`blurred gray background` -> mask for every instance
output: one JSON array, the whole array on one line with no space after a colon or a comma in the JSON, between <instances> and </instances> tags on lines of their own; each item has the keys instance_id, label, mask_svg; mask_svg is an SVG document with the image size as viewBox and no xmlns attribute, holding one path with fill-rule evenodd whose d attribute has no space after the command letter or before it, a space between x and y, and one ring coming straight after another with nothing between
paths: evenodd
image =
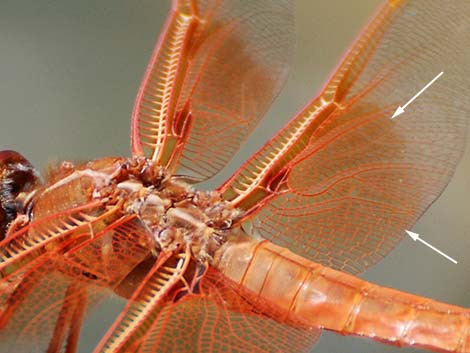
<instances>
[{"instance_id":1,"label":"blurred gray background","mask_svg":"<svg viewBox=\"0 0 470 353\"><path fill-rule=\"evenodd\" d=\"M110 155L129 155L129 118L136 90L168 7L167 0L99 0L0 0L0 149L13 149L22 153L39 168L44 168L50 160L85 160ZM470 283L467 273L470 263L467 256L470 243L470 219L468 211L470 188L470 155L466 153L452 182L441 197L414 228L426 240L457 259L459 263L455 265L423 246L406 239L393 253L363 276L370 281L455 304L470 307ZM298 44L290 78L282 94L259 130L218 180L228 176L251 153L259 146L316 92L356 34L381 2L380 0L297 0ZM313 352L319 353L416 352L412 349L398 349L361 339L325 333ZM107 305L87 321L80 352L88 352L112 319L113 305Z\"/></svg>"}]
</instances>

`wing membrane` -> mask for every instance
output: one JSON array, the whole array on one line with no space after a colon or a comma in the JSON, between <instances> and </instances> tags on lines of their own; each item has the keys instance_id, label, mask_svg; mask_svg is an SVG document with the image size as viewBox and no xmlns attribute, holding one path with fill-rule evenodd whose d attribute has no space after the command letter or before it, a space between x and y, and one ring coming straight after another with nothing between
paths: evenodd
<instances>
[{"instance_id":1,"label":"wing membrane","mask_svg":"<svg viewBox=\"0 0 470 353\"><path fill-rule=\"evenodd\" d=\"M120 294L126 293L126 288L121 288L121 283L130 272L151 253L145 242L147 238L146 232L134 215L117 218L119 207L105 208L99 203L94 202L84 206L60 212L35 222L4 240L2 244L9 249L19 249L15 244L34 245L33 249L27 248L27 254L20 256L22 252L18 251L14 261L4 268L3 276L0 280L0 350L20 352L28 352L61 351L67 347L67 352L74 352L78 341L81 323L86 309L114 290ZM88 220L86 224L78 223L71 227L58 227L58 224L71 224L70 219ZM46 236L52 228L58 231L51 236ZM43 239L42 243L35 242L32 238Z\"/></svg>"},{"instance_id":2,"label":"wing membrane","mask_svg":"<svg viewBox=\"0 0 470 353\"><path fill-rule=\"evenodd\" d=\"M162 304L166 299L167 292L179 282L190 261L189 256L189 252L182 253L176 255L176 263L171 265L172 258L167 253L161 253L152 266L150 270L130 299L128 303L100 343L94 352L122 352L135 351L142 336L146 334L148 327L158 314Z\"/></svg>"},{"instance_id":3,"label":"wing membrane","mask_svg":"<svg viewBox=\"0 0 470 353\"><path fill-rule=\"evenodd\" d=\"M467 122L470 114L468 99L470 88L468 61L470 57L470 31L469 22L470 4L461 1L444 5L439 1L389 1L362 34L318 96L220 188L225 197L250 213L257 213L252 225L262 236L291 249L301 255L334 268L356 273L378 261L398 243L404 233L439 195L450 180L464 148ZM397 107L404 104L440 71L445 71L440 80L407 108L406 113L393 120L389 119Z\"/></svg>"},{"instance_id":4,"label":"wing membrane","mask_svg":"<svg viewBox=\"0 0 470 353\"><path fill-rule=\"evenodd\" d=\"M29 260L37 258L49 251L53 251L54 248L60 249L72 236L77 239L81 238L80 231L97 223L104 220L110 221L121 209L116 206L106 206L102 201L94 201L85 205L59 212L32 223L3 240L0 244L0 273L3 277L21 269L21 267L29 262Z\"/></svg>"},{"instance_id":5,"label":"wing membrane","mask_svg":"<svg viewBox=\"0 0 470 353\"><path fill-rule=\"evenodd\" d=\"M219 352L226 352L289 353L310 352L313 346L319 337L319 331L315 329L306 329L296 328L279 322L264 315L241 296L239 288L213 269L208 270L198 286L198 293L189 294L176 302L168 301L159 308L158 314L151 323L145 336L141 337L135 352L144 353L196 352L200 353Z\"/></svg>"},{"instance_id":6,"label":"wing membrane","mask_svg":"<svg viewBox=\"0 0 470 353\"><path fill-rule=\"evenodd\" d=\"M255 126L278 92L287 74L287 65L292 47L293 22L291 0L273 2L265 0L257 1L207 0L203 1L175 0L163 34L158 43L151 59L136 101L132 123L132 150L134 155L145 155L174 170L178 162L184 173L201 180L208 178L216 173L224 166Z\"/></svg>"},{"instance_id":7,"label":"wing membrane","mask_svg":"<svg viewBox=\"0 0 470 353\"><path fill-rule=\"evenodd\" d=\"M68 346L73 353L80 327L80 323L85 309L90 304L96 303L104 294L99 288L83 281L63 274L49 258L47 261L37 262L32 266L30 270L24 273L19 284L15 286L12 292L7 293L3 282L0 294L2 307L6 305L0 313L0 321L2 325L0 332L0 350L7 352L45 352L49 346L52 352L53 347Z\"/></svg>"}]
</instances>

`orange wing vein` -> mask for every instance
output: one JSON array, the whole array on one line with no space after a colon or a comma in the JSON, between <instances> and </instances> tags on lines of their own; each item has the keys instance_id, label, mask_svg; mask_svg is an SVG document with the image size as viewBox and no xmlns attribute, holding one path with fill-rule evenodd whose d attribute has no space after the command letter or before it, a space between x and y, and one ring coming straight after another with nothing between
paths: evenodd
<instances>
[{"instance_id":1,"label":"orange wing vein","mask_svg":"<svg viewBox=\"0 0 470 353\"><path fill-rule=\"evenodd\" d=\"M251 223L254 231L300 255L333 268L356 273L377 262L401 240L404 233L439 195L450 180L464 148L467 122L470 108L466 95L470 90L469 80L470 34L468 29L470 4L466 2L452 2L444 6L438 0L414 1L389 1L366 28L318 96L314 99L234 175L219 188L227 199L250 214L256 214ZM404 104L440 71L445 71L440 80L407 108L406 113L393 120L389 119L397 107Z\"/></svg>"},{"instance_id":2,"label":"orange wing vein","mask_svg":"<svg viewBox=\"0 0 470 353\"><path fill-rule=\"evenodd\" d=\"M115 214L120 209L115 206L105 206L105 202L96 200L81 206L53 214L44 218L25 227L0 242L0 271L1 277L11 276L15 272L21 270L22 266L28 264L28 256L34 259L47 252L64 246L63 244L68 236L76 235L77 231L89 227L93 224Z\"/></svg>"},{"instance_id":3,"label":"orange wing vein","mask_svg":"<svg viewBox=\"0 0 470 353\"><path fill-rule=\"evenodd\" d=\"M173 170L178 166L188 175L200 180L211 177L224 166L255 126L278 92L287 75L287 66L292 49L293 18L291 0L272 2L267 0L255 1L211 0L207 1L185 0L173 0L171 12L151 58L137 97L132 118L131 145L133 155L144 155Z\"/></svg>"},{"instance_id":4,"label":"orange wing vein","mask_svg":"<svg viewBox=\"0 0 470 353\"><path fill-rule=\"evenodd\" d=\"M254 306L245 298L240 287L210 266L196 287L194 293L190 293L181 298L167 298L159 301L147 294L155 287L146 282L135 296L112 330L107 334L110 339L112 335L127 336L124 344L117 350L111 350L113 340L108 340L105 346L103 342L97 351L127 352L132 351L137 353L152 352L168 353L173 352L221 352L290 353L309 352L319 337L319 330L313 329L298 328L281 323L262 313L259 308ZM152 300L157 305L148 305ZM140 320L145 316L146 320Z\"/></svg>"},{"instance_id":5,"label":"orange wing vein","mask_svg":"<svg viewBox=\"0 0 470 353\"><path fill-rule=\"evenodd\" d=\"M179 253L175 256L165 253L161 253L139 287L133 294L126 306L96 349L95 352L106 352L123 353L131 351L136 351L141 343L142 337L146 335L148 327L151 325L161 307L162 302L166 300L166 295L170 289L180 282L182 275L186 270L190 261L189 251Z\"/></svg>"},{"instance_id":6,"label":"orange wing vein","mask_svg":"<svg viewBox=\"0 0 470 353\"><path fill-rule=\"evenodd\" d=\"M4 248L18 250L14 255L11 250L3 253L13 255L2 263L2 278L0 278L0 350L22 352L63 351L59 347L63 347L69 353L75 352L82 320L86 309L95 304L113 289L124 294L127 289L120 284L130 272L151 253L144 243L146 233L134 215L116 218L119 207L103 207L100 203L92 202L87 205L58 213L35 222L4 240ZM25 245L23 249L19 249L19 244Z\"/></svg>"}]
</instances>

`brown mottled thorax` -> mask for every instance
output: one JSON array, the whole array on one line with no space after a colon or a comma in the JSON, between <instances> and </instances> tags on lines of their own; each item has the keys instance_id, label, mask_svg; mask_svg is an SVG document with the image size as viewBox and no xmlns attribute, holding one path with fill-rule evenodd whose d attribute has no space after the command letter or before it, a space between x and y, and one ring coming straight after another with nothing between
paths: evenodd
<instances>
[{"instance_id":1,"label":"brown mottled thorax","mask_svg":"<svg viewBox=\"0 0 470 353\"><path fill-rule=\"evenodd\" d=\"M155 250L173 251L183 245L189 246L194 257L200 261L211 260L214 253L225 241L228 234L239 212L223 200L220 194L214 191L198 191L193 188L185 181L184 177L167 175L163 168L154 165L149 160L140 158L133 158L126 161L121 176L116 179L116 190L124 201L123 209L129 214L137 214L147 229Z\"/></svg>"}]
</instances>

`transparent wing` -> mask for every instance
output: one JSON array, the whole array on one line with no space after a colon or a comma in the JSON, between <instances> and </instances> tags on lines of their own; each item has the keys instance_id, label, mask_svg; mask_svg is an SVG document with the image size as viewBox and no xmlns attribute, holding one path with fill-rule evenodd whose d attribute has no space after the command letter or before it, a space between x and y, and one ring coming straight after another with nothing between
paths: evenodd
<instances>
[{"instance_id":1,"label":"transparent wing","mask_svg":"<svg viewBox=\"0 0 470 353\"><path fill-rule=\"evenodd\" d=\"M225 197L254 217L251 223L254 231L300 255L334 268L356 273L377 262L402 239L405 229L410 228L431 203L438 197L451 178L464 148L467 122L470 117L470 70L468 64L470 57L470 3L462 1L444 3L440 1L418 0L414 1L389 1L359 37L318 97L314 99L282 130L255 155L243 165L235 175L220 187ZM403 115L390 119L397 107L404 104L441 71L444 75L408 107Z\"/></svg>"},{"instance_id":2,"label":"transparent wing","mask_svg":"<svg viewBox=\"0 0 470 353\"><path fill-rule=\"evenodd\" d=\"M147 332L149 327L155 319L162 305L168 298L168 293L180 284L182 276L189 266L190 260L189 251L176 254L173 256L169 253L160 253L157 259L154 259L143 279L142 279L130 298L127 304L99 344L94 352L114 352L116 353L135 352L140 344L140 342Z\"/></svg>"},{"instance_id":3,"label":"transparent wing","mask_svg":"<svg viewBox=\"0 0 470 353\"><path fill-rule=\"evenodd\" d=\"M57 352L67 348L66 352L74 352L78 341L82 321L86 310L113 291L125 292L125 288L120 288L121 283L130 272L149 255L148 247L144 245L145 232L133 215L119 217L119 207L105 207L99 202L92 202L83 206L59 212L37 221L6 238L0 245L2 256L0 284L0 350L20 352Z\"/></svg>"},{"instance_id":4,"label":"transparent wing","mask_svg":"<svg viewBox=\"0 0 470 353\"><path fill-rule=\"evenodd\" d=\"M270 318L274 313L268 310L264 313L254 307L241 295L240 288L229 282L219 273L213 269L209 269L200 282L197 289L197 293L187 295L182 298L170 298L154 308L152 320L145 327L145 334L135 332L136 339L132 348L134 352L145 353L188 352L209 353L224 352L291 353L310 352L313 346L319 337L319 331L314 329L308 330L293 327Z\"/></svg>"},{"instance_id":5,"label":"transparent wing","mask_svg":"<svg viewBox=\"0 0 470 353\"><path fill-rule=\"evenodd\" d=\"M0 314L0 350L6 352L38 353L47 351L58 352L60 347L67 347L71 349L77 345L81 325L85 311L89 306L94 304L104 296L105 292L92 284L75 277L64 275L51 260L40 262L36 262L28 271L24 272L21 279L11 292L3 289L0 292L1 303L4 309ZM10 288L14 283L9 283Z\"/></svg>"},{"instance_id":6,"label":"transparent wing","mask_svg":"<svg viewBox=\"0 0 470 353\"><path fill-rule=\"evenodd\" d=\"M120 208L116 206L106 206L104 201L97 200L84 205L54 213L36 221L9 236L0 243L0 279L4 279L22 272L23 267L44 256L61 249L65 244L82 241L90 237L90 229L101 222L110 222L119 218L119 214Z\"/></svg>"},{"instance_id":7,"label":"transparent wing","mask_svg":"<svg viewBox=\"0 0 470 353\"><path fill-rule=\"evenodd\" d=\"M200 180L208 178L216 173L225 165L256 125L281 87L287 75L287 68L293 44L293 20L291 0L272 1L196 0L174 0L165 27L152 56L140 88L136 101L132 119L131 141L133 154L146 156L173 170L180 164L180 171Z\"/></svg>"}]
</instances>

